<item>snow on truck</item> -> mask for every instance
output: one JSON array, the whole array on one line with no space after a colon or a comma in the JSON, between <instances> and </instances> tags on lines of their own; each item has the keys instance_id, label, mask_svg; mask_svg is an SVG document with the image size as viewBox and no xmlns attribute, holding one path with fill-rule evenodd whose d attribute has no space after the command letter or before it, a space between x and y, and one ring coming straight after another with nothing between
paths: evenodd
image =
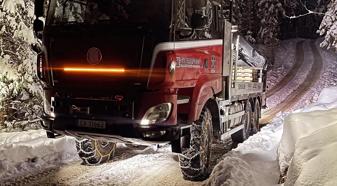
<instances>
[{"instance_id":1,"label":"snow on truck","mask_svg":"<svg viewBox=\"0 0 337 186\"><path fill-rule=\"evenodd\" d=\"M242 141L259 130L258 120L261 115L261 107L265 106L265 59L241 37L237 34L237 28L228 21L230 16L228 3L222 1L196 0L35 0L35 12L34 31L38 41L32 48L38 53L37 62L37 74L44 88L44 112L42 125L46 129L48 137L54 138L60 135L76 136L79 155L86 164L96 164L106 162L113 156L117 142L130 143L153 143L170 142L173 152L180 153L180 166L185 179L198 180L206 178L210 174L211 144L229 137Z\"/></svg>"}]
</instances>

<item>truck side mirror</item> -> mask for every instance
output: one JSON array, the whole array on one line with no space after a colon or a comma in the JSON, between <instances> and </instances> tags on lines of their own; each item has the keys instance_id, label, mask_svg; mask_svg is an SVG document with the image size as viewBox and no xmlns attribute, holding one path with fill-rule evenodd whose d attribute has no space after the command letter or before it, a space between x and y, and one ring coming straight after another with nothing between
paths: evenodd
<instances>
[{"instance_id":1,"label":"truck side mirror","mask_svg":"<svg viewBox=\"0 0 337 186\"><path fill-rule=\"evenodd\" d=\"M44 4L45 0L35 0L34 3L34 13L36 18L35 19L33 25L33 29L35 34L37 38L42 39L42 32L44 28L44 22L38 18L45 16L44 15Z\"/></svg>"},{"instance_id":2,"label":"truck side mirror","mask_svg":"<svg viewBox=\"0 0 337 186\"><path fill-rule=\"evenodd\" d=\"M37 38L42 39L42 35L41 31L42 32L44 28L44 23L43 21L39 19L35 19L33 25L34 32Z\"/></svg>"},{"instance_id":3,"label":"truck side mirror","mask_svg":"<svg viewBox=\"0 0 337 186\"><path fill-rule=\"evenodd\" d=\"M42 49L41 44L37 42L38 43L34 43L30 45L31 49L37 54L41 54L42 53Z\"/></svg>"},{"instance_id":4,"label":"truck side mirror","mask_svg":"<svg viewBox=\"0 0 337 186\"><path fill-rule=\"evenodd\" d=\"M35 0L34 5L34 13L36 17L36 18L43 17L44 15L44 1L46 0Z\"/></svg>"}]
</instances>

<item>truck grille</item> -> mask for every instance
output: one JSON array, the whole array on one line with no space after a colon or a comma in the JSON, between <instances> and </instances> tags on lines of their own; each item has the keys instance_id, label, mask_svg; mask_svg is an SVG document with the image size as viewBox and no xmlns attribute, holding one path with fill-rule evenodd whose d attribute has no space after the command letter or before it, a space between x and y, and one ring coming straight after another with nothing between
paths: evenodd
<instances>
[{"instance_id":1,"label":"truck grille","mask_svg":"<svg viewBox=\"0 0 337 186\"><path fill-rule=\"evenodd\" d=\"M69 114L73 116L95 116L116 117L133 118L133 113L134 103L131 101L125 99L121 100L110 100L108 101L104 100L82 99L56 99L55 106L55 112L61 114Z\"/></svg>"}]
</instances>

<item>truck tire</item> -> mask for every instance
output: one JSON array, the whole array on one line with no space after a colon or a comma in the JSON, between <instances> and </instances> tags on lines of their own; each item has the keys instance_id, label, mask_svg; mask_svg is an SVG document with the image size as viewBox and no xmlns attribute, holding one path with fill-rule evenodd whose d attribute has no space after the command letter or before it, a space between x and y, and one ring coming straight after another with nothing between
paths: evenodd
<instances>
[{"instance_id":1,"label":"truck tire","mask_svg":"<svg viewBox=\"0 0 337 186\"><path fill-rule=\"evenodd\" d=\"M247 101L245 107L245 114L242 119L242 124L244 124L244 128L236 133L235 132L232 136L232 140L237 143L241 143L247 139L248 139L248 137L254 134L258 131L256 128L256 124L253 112L252 106L250 101Z\"/></svg>"},{"instance_id":2,"label":"truck tire","mask_svg":"<svg viewBox=\"0 0 337 186\"><path fill-rule=\"evenodd\" d=\"M80 157L85 165L98 165L106 162L110 160L114 155L116 147L116 143L99 140L87 139L76 139L76 146L79 157Z\"/></svg>"},{"instance_id":3,"label":"truck tire","mask_svg":"<svg viewBox=\"0 0 337 186\"><path fill-rule=\"evenodd\" d=\"M179 161L181 169L184 179L188 180L197 181L203 180L207 178L211 171L210 160L211 162L211 146L213 138L213 134L212 117L211 111L205 106L201 114L199 119L193 124L191 128L191 132L190 147L182 153L179 157Z\"/></svg>"}]
</instances>

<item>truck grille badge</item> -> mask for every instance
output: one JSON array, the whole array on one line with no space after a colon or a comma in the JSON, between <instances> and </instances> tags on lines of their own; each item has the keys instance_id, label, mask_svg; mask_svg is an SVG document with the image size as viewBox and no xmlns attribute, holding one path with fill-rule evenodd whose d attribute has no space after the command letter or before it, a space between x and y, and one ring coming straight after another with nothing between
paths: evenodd
<instances>
[{"instance_id":1,"label":"truck grille badge","mask_svg":"<svg viewBox=\"0 0 337 186\"><path fill-rule=\"evenodd\" d=\"M93 48L88 49L87 54L87 62L92 65L96 65L100 63L102 60L102 54L100 49L95 47L91 47Z\"/></svg>"},{"instance_id":2,"label":"truck grille badge","mask_svg":"<svg viewBox=\"0 0 337 186\"><path fill-rule=\"evenodd\" d=\"M85 114L89 115L90 113L90 107L79 107L75 105L71 105L70 112L72 114L77 114L75 113L80 114Z\"/></svg>"},{"instance_id":3,"label":"truck grille badge","mask_svg":"<svg viewBox=\"0 0 337 186\"><path fill-rule=\"evenodd\" d=\"M117 95L113 98L115 98L115 100L119 101L119 102L123 100L124 98L125 97L121 95Z\"/></svg>"}]
</instances>

